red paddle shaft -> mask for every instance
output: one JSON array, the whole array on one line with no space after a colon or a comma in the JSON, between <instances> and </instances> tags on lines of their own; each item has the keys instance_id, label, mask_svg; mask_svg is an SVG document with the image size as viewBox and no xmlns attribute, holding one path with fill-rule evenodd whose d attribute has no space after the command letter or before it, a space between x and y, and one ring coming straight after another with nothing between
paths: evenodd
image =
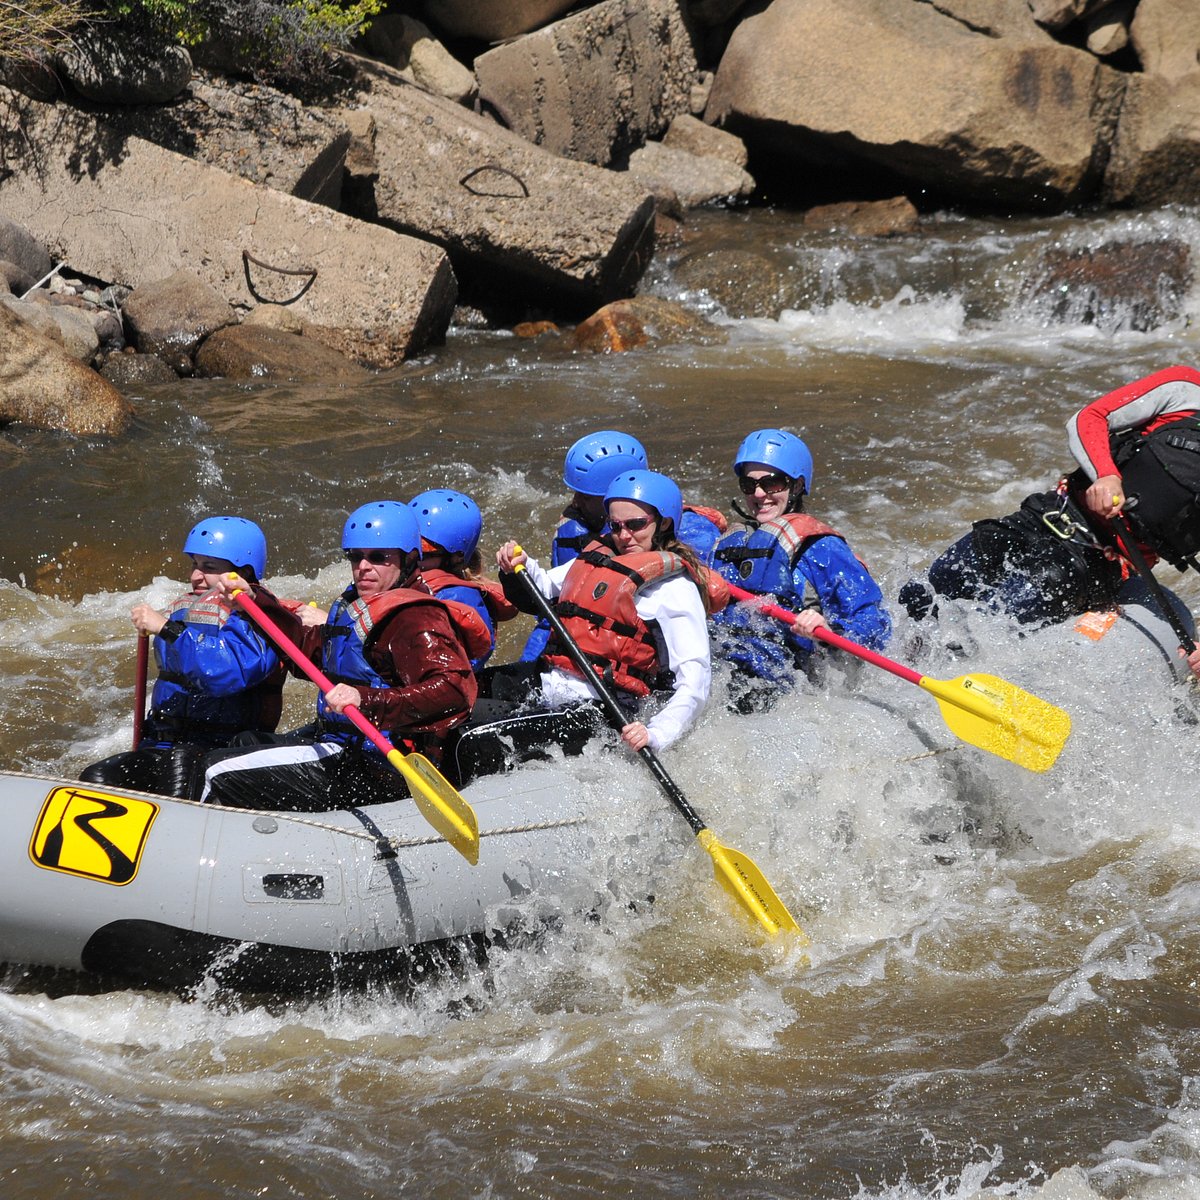
<instances>
[{"instance_id":1,"label":"red paddle shaft","mask_svg":"<svg viewBox=\"0 0 1200 1200\"><path fill-rule=\"evenodd\" d=\"M259 626L307 677L320 688L326 696L334 687L333 682L311 662L296 643L286 635L274 621L264 613L260 606L245 591L234 591L233 598L251 614ZM341 713L369 740L387 757L395 748L362 714L356 706L347 706Z\"/></svg>"}]
</instances>

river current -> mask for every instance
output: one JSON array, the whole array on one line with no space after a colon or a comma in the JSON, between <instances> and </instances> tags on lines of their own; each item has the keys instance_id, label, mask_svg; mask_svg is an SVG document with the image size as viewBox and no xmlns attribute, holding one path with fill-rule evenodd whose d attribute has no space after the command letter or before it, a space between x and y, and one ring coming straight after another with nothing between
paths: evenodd
<instances>
[{"instance_id":1,"label":"river current","mask_svg":"<svg viewBox=\"0 0 1200 1200\"><path fill-rule=\"evenodd\" d=\"M805 684L768 714L748 719L724 710L722 678L701 725L663 760L720 839L752 856L813 938L808 955L762 937L728 906L704 854L636 760L598 753L565 763L595 817L593 890L613 900L585 918L567 910L535 946L497 952L486 967L432 977L408 996L385 989L297 999L103 990L6 967L0 981L0 1187L7 1200L59 1197L358 1197L855 1197L866 1200L1003 1196L1156 1200L1200 1195L1200 742L1191 704L1158 657L1131 645L1084 644L1061 629L1022 637L1004 618L962 611L931 633L899 618L890 653L939 678L985 669L1068 709L1075 728L1057 765L1037 775L955 740L928 694L869 666ZM444 347L362 385L185 381L145 392L129 436L92 442L10 426L0 440L6 511L0 546L0 768L64 775L128 745L134 666L130 604L177 594L183 532L205 512L254 515L269 535L268 579L281 595L328 601L345 582L337 547L344 515L360 503L446 485L472 493L484 511L486 551L513 535L542 553L563 502L562 453L583 432L606 426L634 431L691 500L729 509L732 452L749 429L778 424L803 434L816 457L812 510L848 535L890 596L975 518L1004 515L1070 465L1063 424L1087 400L1166 365L1200 362L1200 295L1148 333L1117 310L1100 326L1022 299L1043 251L1170 237L1200 252L1200 213L1169 211L1014 223L940 218L919 237L854 243L806 231L795 217L773 211L699 216L684 247L664 247L642 287L708 314L722 336L604 356L568 353L555 341L452 328ZM770 258L790 292L777 316L738 319L685 283L677 261L716 248ZM1159 577L1200 610L1198 583L1160 566ZM313 695L293 682L285 721L304 721ZM516 656L527 625L505 630L496 661ZM531 914L565 907L549 893L529 898Z\"/></svg>"}]
</instances>

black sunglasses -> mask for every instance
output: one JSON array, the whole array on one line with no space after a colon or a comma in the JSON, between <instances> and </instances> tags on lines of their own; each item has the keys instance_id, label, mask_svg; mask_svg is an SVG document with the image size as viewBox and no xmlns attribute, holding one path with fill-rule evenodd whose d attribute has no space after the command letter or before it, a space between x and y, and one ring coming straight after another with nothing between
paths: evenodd
<instances>
[{"instance_id":1,"label":"black sunglasses","mask_svg":"<svg viewBox=\"0 0 1200 1200\"><path fill-rule=\"evenodd\" d=\"M752 496L759 488L767 495L789 490L793 484L790 477L782 473L773 473L757 478L753 478L746 475L739 476L738 485L741 492L745 495Z\"/></svg>"},{"instance_id":2,"label":"black sunglasses","mask_svg":"<svg viewBox=\"0 0 1200 1200\"><path fill-rule=\"evenodd\" d=\"M371 550L367 551L355 549L344 550L344 557L354 566L365 558L370 564L382 565L394 562L393 556L398 552L390 550Z\"/></svg>"},{"instance_id":3,"label":"black sunglasses","mask_svg":"<svg viewBox=\"0 0 1200 1200\"><path fill-rule=\"evenodd\" d=\"M614 535L626 530L632 533L638 533L654 522L654 517L643 516L624 521L618 521L609 519L608 524L610 530Z\"/></svg>"}]
</instances>

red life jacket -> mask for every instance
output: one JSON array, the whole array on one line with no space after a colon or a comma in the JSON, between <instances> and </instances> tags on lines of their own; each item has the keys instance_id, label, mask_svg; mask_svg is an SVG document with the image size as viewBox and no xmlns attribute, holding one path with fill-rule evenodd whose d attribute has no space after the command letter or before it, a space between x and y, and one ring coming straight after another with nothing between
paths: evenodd
<instances>
[{"instance_id":1,"label":"red life jacket","mask_svg":"<svg viewBox=\"0 0 1200 1200\"><path fill-rule=\"evenodd\" d=\"M438 568L427 569L423 567L420 574L435 595L445 588L452 587L468 587L478 591L494 622L506 621L516 617L519 611L515 605L504 596L503 589L498 581L482 577L470 579L466 579L448 571Z\"/></svg>"},{"instance_id":2,"label":"red life jacket","mask_svg":"<svg viewBox=\"0 0 1200 1200\"><path fill-rule=\"evenodd\" d=\"M365 600L360 598L348 606L347 611L364 646L368 643L371 630L395 609L411 603L435 603L444 607L450 616L451 624L463 645L469 659L488 653L493 645L492 635L478 612L466 604L452 600L443 600L418 589L401 587L378 593Z\"/></svg>"},{"instance_id":3,"label":"red life jacket","mask_svg":"<svg viewBox=\"0 0 1200 1200\"><path fill-rule=\"evenodd\" d=\"M619 555L599 541L590 543L571 565L556 604L556 612L566 629L601 676L623 690L639 696L671 686L671 674L663 658L655 628L636 612L636 598L648 585L686 572L694 579L684 559L670 552L650 551ZM552 634L543 661L578 676L579 671Z\"/></svg>"}]
</instances>

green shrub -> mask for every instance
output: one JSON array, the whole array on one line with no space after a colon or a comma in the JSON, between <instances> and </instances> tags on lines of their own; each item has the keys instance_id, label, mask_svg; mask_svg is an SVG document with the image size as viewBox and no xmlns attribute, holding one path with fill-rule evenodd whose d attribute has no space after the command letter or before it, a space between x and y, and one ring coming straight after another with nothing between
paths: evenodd
<instances>
[{"instance_id":1,"label":"green shrub","mask_svg":"<svg viewBox=\"0 0 1200 1200\"><path fill-rule=\"evenodd\" d=\"M151 30L171 41L193 46L209 38L220 41L233 52L238 70L256 79L289 85L312 84L328 64L330 50L346 47L382 9L385 0L92 0L103 5L106 14L128 25Z\"/></svg>"},{"instance_id":2,"label":"green shrub","mask_svg":"<svg viewBox=\"0 0 1200 1200\"><path fill-rule=\"evenodd\" d=\"M385 0L0 0L0 57L28 57L49 50L69 37L70 31L86 24L102 35L107 23L152 33L169 41L194 46L211 37L231 49L239 71L253 78L293 87L317 85L329 63L331 50L346 47L382 9Z\"/></svg>"},{"instance_id":3,"label":"green shrub","mask_svg":"<svg viewBox=\"0 0 1200 1200\"><path fill-rule=\"evenodd\" d=\"M83 20L88 10L85 0L0 0L0 58L31 58L51 50L67 38L71 30Z\"/></svg>"}]
</instances>

